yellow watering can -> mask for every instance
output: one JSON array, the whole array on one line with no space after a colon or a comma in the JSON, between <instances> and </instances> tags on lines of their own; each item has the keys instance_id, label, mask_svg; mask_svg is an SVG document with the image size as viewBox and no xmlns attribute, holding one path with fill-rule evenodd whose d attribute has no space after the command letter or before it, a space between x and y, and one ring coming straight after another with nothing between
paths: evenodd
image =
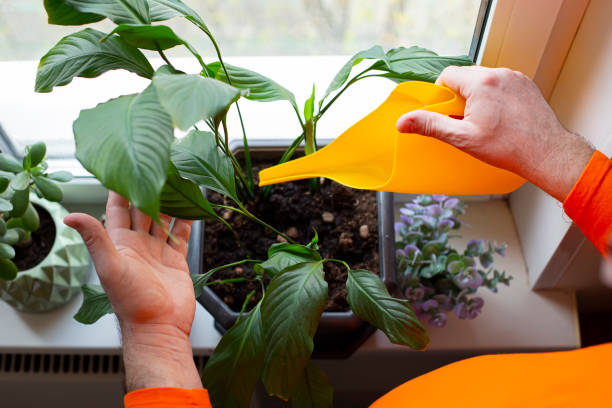
<instances>
[{"instance_id":1,"label":"yellow watering can","mask_svg":"<svg viewBox=\"0 0 612 408\"><path fill-rule=\"evenodd\" d=\"M424 82L412 81L399 84L383 104L351 127L331 143L313 154L259 171L260 186L314 177L326 177L353 188L417 194L446 194L450 195L503 194L513 191L524 183L524 179L508 171L487 164L440 140L415 134L402 134L396 128L396 122L402 114L414 110L428 110L446 115L464 116L465 100L448 88Z\"/></svg>"}]
</instances>

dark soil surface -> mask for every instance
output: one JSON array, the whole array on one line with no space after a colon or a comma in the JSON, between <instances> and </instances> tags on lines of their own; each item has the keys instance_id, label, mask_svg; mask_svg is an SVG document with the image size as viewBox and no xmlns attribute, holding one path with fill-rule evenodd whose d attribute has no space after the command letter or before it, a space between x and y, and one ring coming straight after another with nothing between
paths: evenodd
<instances>
[{"instance_id":1,"label":"dark soil surface","mask_svg":"<svg viewBox=\"0 0 612 408\"><path fill-rule=\"evenodd\" d=\"M312 194L308 180L275 185L267 201L258 200L247 205L249 211L302 244L308 244L314 235L313 229L318 232L321 257L344 260L354 269L366 269L378 274L378 233L376 192L348 188L329 180L324 180L319 193ZM236 243L233 235L225 226L215 221L205 221L205 259L206 269L244 259L247 255ZM221 214L239 234L244 247L251 251L250 258L266 260L269 246L279 241L278 235L238 214L224 209ZM347 271L341 264L326 262L324 266L329 295L325 311L349 311L346 288ZM250 302L254 306L261 297L261 290L258 282L245 282L211 285L212 290L234 310L239 312L250 291L257 290ZM219 280L241 277L251 278L255 275L248 263L238 267L217 272L213 278ZM209 190L208 199L218 203L223 202L223 196ZM267 162L254 166L254 175L258 174L259 169L269 167L277 162ZM364 230L367 225L367 237L363 238L359 232Z\"/></svg>"},{"instance_id":2,"label":"dark soil surface","mask_svg":"<svg viewBox=\"0 0 612 408\"><path fill-rule=\"evenodd\" d=\"M43 261L52 249L55 240L56 230L53 220L48 212L42 207L35 205L35 207L38 212L40 220L40 226L38 230L31 233L31 245L19 245L15 246L15 250L16 254L13 260L19 271L24 271L37 265Z\"/></svg>"}]
</instances>

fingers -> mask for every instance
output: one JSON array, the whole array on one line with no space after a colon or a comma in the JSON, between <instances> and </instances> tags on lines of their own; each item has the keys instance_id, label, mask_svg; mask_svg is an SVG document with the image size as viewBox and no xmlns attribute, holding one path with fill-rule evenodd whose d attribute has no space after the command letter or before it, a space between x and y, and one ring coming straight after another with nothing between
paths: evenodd
<instances>
[{"instance_id":1,"label":"fingers","mask_svg":"<svg viewBox=\"0 0 612 408\"><path fill-rule=\"evenodd\" d=\"M150 234L155 237L162 239L164 242L168 237L168 233L172 217L164 214L160 214L161 225L155 222L151 224L151 230Z\"/></svg>"},{"instance_id":2,"label":"fingers","mask_svg":"<svg viewBox=\"0 0 612 408\"><path fill-rule=\"evenodd\" d=\"M149 233L151 225L151 218L147 215L142 212L135 207L131 206L129 210L131 217L131 229L138 232L142 232Z\"/></svg>"},{"instance_id":3,"label":"fingers","mask_svg":"<svg viewBox=\"0 0 612 408\"><path fill-rule=\"evenodd\" d=\"M64 222L67 225L77 230L83 239L86 245L102 282L108 277L109 273L118 270L119 265L117 264L119 256L107 232L101 223L95 218L85 214L79 213L74 213L65 217Z\"/></svg>"},{"instance_id":4,"label":"fingers","mask_svg":"<svg viewBox=\"0 0 612 408\"><path fill-rule=\"evenodd\" d=\"M472 90L477 84L482 67L476 66L459 67L457 66L449 66L443 70L436 81L437 85L445 86L457 92L467 99L470 95Z\"/></svg>"},{"instance_id":5,"label":"fingers","mask_svg":"<svg viewBox=\"0 0 612 408\"><path fill-rule=\"evenodd\" d=\"M173 227L171 233L177 240L169 240L169 245L178 251L185 256L187 255L188 243L191 231L192 221L176 219Z\"/></svg>"},{"instance_id":6,"label":"fingers","mask_svg":"<svg viewBox=\"0 0 612 408\"><path fill-rule=\"evenodd\" d=\"M428 111L416 110L403 115L397 122L397 129L402 133L414 133L439 139L460 148L465 147L465 143L468 142L469 132L470 125L465 121L454 119L441 114Z\"/></svg>"},{"instance_id":7,"label":"fingers","mask_svg":"<svg viewBox=\"0 0 612 408\"><path fill-rule=\"evenodd\" d=\"M129 210L129 201L113 191L109 191L106 209L106 220L105 224L108 231L118 228L125 228L129 229L131 226L131 218Z\"/></svg>"}]
</instances>

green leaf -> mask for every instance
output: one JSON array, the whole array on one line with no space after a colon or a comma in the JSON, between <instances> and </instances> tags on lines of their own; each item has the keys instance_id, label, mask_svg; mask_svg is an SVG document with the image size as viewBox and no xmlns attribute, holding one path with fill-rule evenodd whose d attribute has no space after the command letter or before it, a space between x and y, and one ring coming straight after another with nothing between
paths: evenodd
<instances>
[{"instance_id":1,"label":"green leaf","mask_svg":"<svg viewBox=\"0 0 612 408\"><path fill-rule=\"evenodd\" d=\"M184 17L208 33L210 32L201 17L191 8L179 0L148 0L150 9L151 21L161 21L180 16Z\"/></svg>"},{"instance_id":2,"label":"green leaf","mask_svg":"<svg viewBox=\"0 0 612 408\"><path fill-rule=\"evenodd\" d=\"M6 234L7 230L7 226L5 221L1 216L0 218L0 236L4 236Z\"/></svg>"},{"instance_id":3,"label":"green leaf","mask_svg":"<svg viewBox=\"0 0 612 408\"><path fill-rule=\"evenodd\" d=\"M60 187L54 182L45 177L39 176L34 177L34 182L36 186L43 196L45 198L50 201L59 202L63 199L63 193Z\"/></svg>"},{"instance_id":4,"label":"green leaf","mask_svg":"<svg viewBox=\"0 0 612 408\"><path fill-rule=\"evenodd\" d=\"M25 231L24 231L19 228L10 228L1 236L0 237L0 242L2 242L10 245L14 245L20 241L25 234Z\"/></svg>"},{"instance_id":5,"label":"green leaf","mask_svg":"<svg viewBox=\"0 0 612 408\"><path fill-rule=\"evenodd\" d=\"M268 259L262 263L255 265L254 268L258 273L267 273L271 278L275 276L286 268L304 262L313 262L321 260L319 253L315 250L305 246L297 244L283 243L272 244L268 251Z\"/></svg>"},{"instance_id":6,"label":"green leaf","mask_svg":"<svg viewBox=\"0 0 612 408\"><path fill-rule=\"evenodd\" d=\"M66 3L65 0L44 0L44 6L48 16L48 23L58 25L80 25L87 24L103 20L105 17L101 15L89 13L83 13Z\"/></svg>"},{"instance_id":7,"label":"green leaf","mask_svg":"<svg viewBox=\"0 0 612 408\"><path fill-rule=\"evenodd\" d=\"M288 100L293 106L297 107L294 94L287 89L271 79L256 72L243 68L225 63L226 68L231 80L231 85L236 88L249 91L245 98L256 101L267 102L282 100ZM219 61L208 64L209 74L216 79L228 83L228 79Z\"/></svg>"},{"instance_id":8,"label":"green leaf","mask_svg":"<svg viewBox=\"0 0 612 408\"><path fill-rule=\"evenodd\" d=\"M16 160L12 157L5 153L0 153L0 170L5 171L12 173L19 173L24 170L21 164Z\"/></svg>"},{"instance_id":9,"label":"green leaf","mask_svg":"<svg viewBox=\"0 0 612 408\"><path fill-rule=\"evenodd\" d=\"M218 148L215 141L215 137L212 133L194 130L172 146L172 161L176 166L181 176L195 182L199 185L225 195L233 199L234 201L239 202L236 191L233 166L229 158L222 152Z\"/></svg>"},{"instance_id":10,"label":"green leaf","mask_svg":"<svg viewBox=\"0 0 612 408\"><path fill-rule=\"evenodd\" d=\"M292 408L333 408L333 402L334 390L326 373L317 366L310 360L306 366L304 372L290 400Z\"/></svg>"},{"instance_id":11,"label":"green leaf","mask_svg":"<svg viewBox=\"0 0 612 408\"><path fill-rule=\"evenodd\" d=\"M402 300L391 297L386 288L378 276L366 270L349 270L346 286L348 293L347 300L353 312L360 318L370 323L384 332L392 343L396 344L407 345L414 349L421 350L425 349L429 343L428 334L416 316L407 300Z\"/></svg>"},{"instance_id":12,"label":"green leaf","mask_svg":"<svg viewBox=\"0 0 612 408\"><path fill-rule=\"evenodd\" d=\"M261 308L261 300L249 313L238 320L222 338L206 365L203 372L203 384L209 391L212 404L217 408L249 408L251 397L264 365L265 348L263 342Z\"/></svg>"},{"instance_id":13,"label":"green leaf","mask_svg":"<svg viewBox=\"0 0 612 408\"><path fill-rule=\"evenodd\" d=\"M128 44L138 48L152 50L156 51L168 49L176 46L185 44L185 42L176 35L170 27L162 25L134 25L122 24L115 28L109 35L117 34Z\"/></svg>"},{"instance_id":14,"label":"green leaf","mask_svg":"<svg viewBox=\"0 0 612 408\"><path fill-rule=\"evenodd\" d=\"M324 279L323 266L322 260L314 262L306 262L289 267L272 279L268 286L262 306L262 313L264 333L264 341L267 346L264 369L262 379L268 393L287 400L295 389L313 351L313 337L315 333L327 299L327 283Z\"/></svg>"},{"instance_id":15,"label":"green leaf","mask_svg":"<svg viewBox=\"0 0 612 408\"><path fill-rule=\"evenodd\" d=\"M8 217L14 218L15 217L19 217L24 214L27 208L29 201L29 189L24 189L26 190L21 190L15 191L12 197L11 196L11 201L12 209Z\"/></svg>"},{"instance_id":16,"label":"green leaf","mask_svg":"<svg viewBox=\"0 0 612 408\"><path fill-rule=\"evenodd\" d=\"M166 176L170 153L170 146L174 136L170 118L159 103L153 87L149 86L142 93L123 96L98 105L94 108L82 111L73 126L76 144L76 157L104 186L127 198L133 205L156 220L159 212L159 198Z\"/></svg>"},{"instance_id":17,"label":"green leaf","mask_svg":"<svg viewBox=\"0 0 612 408\"><path fill-rule=\"evenodd\" d=\"M460 66L473 65L473 61L467 56L440 56L434 52L424 48L415 46L407 48L402 47L391 49L387 53L388 64L379 61L373 65L373 69L387 72L379 76L386 77L399 83L411 80L434 82L442 71L446 66Z\"/></svg>"},{"instance_id":18,"label":"green leaf","mask_svg":"<svg viewBox=\"0 0 612 408\"><path fill-rule=\"evenodd\" d=\"M29 203L24 214L23 214L21 218L26 229L30 231L37 231L40 225L40 221L38 213L32 204L33 203Z\"/></svg>"},{"instance_id":19,"label":"green leaf","mask_svg":"<svg viewBox=\"0 0 612 408\"><path fill-rule=\"evenodd\" d=\"M16 266L13 262L8 259L4 258L0 258L0 279L7 280L12 280L17 276L18 270Z\"/></svg>"},{"instance_id":20,"label":"green leaf","mask_svg":"<svg viewBox=\"0 0 612 408\"><path fill-rule=\"evenodd\" d=\"M11 202L3 198L0 198L0 212L8 212L12 210L13 208L13 206Z\"/></svg>"},{"instance_id":21,"label":"green leaf","mask_svg":"<svg viewBox=\"0 0 612 408\"><path fill-rule=\"evenodd\" d=\"M97 322L102 317L107 314L112 314L113 310L109 300L103 288L99 285L86 284L82 286L83 297L83 302L78 312L74 315L74 319L80 323L88 325Z\"/></svg>"},{"instance_id":22,"label":"green leaf","mask_svg":"<svg viewBox=\"0 0 612 408\"><path fill-rule=\"evenodd\" d=\"M46 146L43 142L39 142L32 145L28 147L26 151L30 158L30 167L34 167L41 163L45 156L46 152Z\"/></svg>"},{"instance_id":23,"label":"green leaf","mask_svg":"<svg viewBox=\"0 0 612 408\"><path fill-rule=\"evenodd\" d=\"M377 45L359 52L349 59L336 75L328 87L321 101L325 100L327 96L344 85L344 84L348 79L353 67L365 59L381 59L383 64L388 64L387 57L382 47Z\"/></svg>"},{"instance_id":24,"label":"green leaf","mask_svg":"<svg viewBox=\"0 0 612 408\"><path fill-rule=\"evenodd\" d=\"M195 220L206 219L215 219L219 217L214 211L211 204L205 197L198 185L192 181L181 177L177 169L174 164L170 161L166 183L161 190L161 206L160 211L165 214L182 219L191 219Z\"/></svg>"},{"instance_id":25,"label":"green leaf","mask_svg":"<svg viewBox=\"0 0 612 408\"><path fill-rule=\"evenodd\" d=\"M314 109L315 90L315 86L313 83L313 87L311 96L305 101L304 110L305 121L308 122L313 117Z\"/></svg>"},{"instance_id":26,"label":"green leaf","mask_svg":"<svg viewBox=\"0 0 612 408\"><path fill-rule=\"evenodd\" d=\"M149 12L149 6L147 0L64 0L65 3L83 13L91 13L103 16L108 18L117 24L149 24L151 20Z\"/></svg>"},{"instance_id":27,"label":"green leaf","mask_svg":"<svg viewBox=\"0 0 612 408\"><path fill-rule=\"evenodd\" d=\"M10 182L10 187L14 190L18 191L27 190L29 186L30 181L30 177L29 172L25 171L21 171L23 172L17 174Z\"/></svg>"},{"instance_id":28,"label":"green leaf","mask_svg":"<svg viewBox=\"0 0 612 408\"><path fill-rule=\"evenodd\" d=\"M102 42L101 41L107 34L90 28L71 34L63 38L46 54L42 58L38 68L35 87L36 92L49 92L56 86L62 86L71 82L74 77L94 78L109 70L118 69L125 69L143 77L150 79L153 75L154 71L147 59L138 49L125 43L121 38L113 36Z\"/></svg>"},{"instance_id":29,"label":"green leaf","mask_svg":"<svg viewBox=\"0 0 612 408\"><path fill-rule=\"evenodd\" d=\"M7 258L11 259L15 257L15 251L12 246L9 245L5 243L0 243L0 258Z\"/></svg>"},{"instance_id":30,"label":"green leaf","mask_svg":"<svg viewBox=\"0 0 612 408\"><path fill-rule=\"evenodd\" d=\"M0 176L0 193L3 193L8 187L10 182L9 178L4 177ZM0 209L0 211L4 211L2 210Z\"/></svg>"},{"instance_id":31,"label":"green leaf","mask_svg":"<svg viewBox=\"0 0 612 408\"><path fill-rule=\"evenodd\" d=\"M177 74L170 74L158 72L153 79L153 84L158 94L160 102L171 116L174 124L182 130L186 130L201 120L215 119L224 114L232 103L239 99L241 91L220 81L195 75Z\"/></svg>"},{"instance_id":32,"label":"green leaf","mask_svg":"<svg viewBox=\"0 0 612 408\"><path fill-rule=\"evenodd\" d=\"M48 174L47 177L52 180L60 182L67 182L71 181L73 177L71 173L67 171L57 171Z\"/></svg>"}]
</instances>

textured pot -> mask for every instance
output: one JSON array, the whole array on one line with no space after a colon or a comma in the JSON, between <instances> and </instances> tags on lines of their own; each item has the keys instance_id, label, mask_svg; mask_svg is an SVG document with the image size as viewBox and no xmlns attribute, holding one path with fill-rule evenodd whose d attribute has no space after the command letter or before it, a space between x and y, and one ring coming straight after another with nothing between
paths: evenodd
<instances>
[{"instance_id":1,"label":"textured pot","mask_svg":"<svg viewBox=\"0 0 612 408\"><path fill-rule=\"evenodd\" d=\"M52 249L45 259L37 265L27 270L20 271L15 279L11 281L0 280L0 298L8 303L19 311L37 313L50 311L64 305L79 293L90 269L90 260L86 246L77 232L63 223L63 218L69 213L60 204L43 199L32 194L30 199L32 203L44 208L50 215L55 225L56 234Z\"/></svg>"},{"instance_id":2,"label":"textured pot","mask_svg":"<svg viewBox=\"0 0 612 408\"><path fill-rule=\"evenodd\" d=\"M351 310L344 312L324 312L321 318L317 332L314 339L314 346L313 358L347 358L374 332L375 328L357 317ZM395 260L393 218L393 193L377 192L378 210L379 254L379 276L391 292L395 289ZM216 329L223 334L234 324L239 315L223 302L209 287L205 287L202 296L197 300L214 316ZM188 258L189 267L192 274L205 272L204 267L205 263L203 257L204 250L205 230L203 222L194 222L192 229ZM256 140L249 145L253 156L275 154L282 153L291 142L284 144L277 141ZM236 152L240 152L242 144L237 144L231 149Z\"/></svg>"}]
</instances>

